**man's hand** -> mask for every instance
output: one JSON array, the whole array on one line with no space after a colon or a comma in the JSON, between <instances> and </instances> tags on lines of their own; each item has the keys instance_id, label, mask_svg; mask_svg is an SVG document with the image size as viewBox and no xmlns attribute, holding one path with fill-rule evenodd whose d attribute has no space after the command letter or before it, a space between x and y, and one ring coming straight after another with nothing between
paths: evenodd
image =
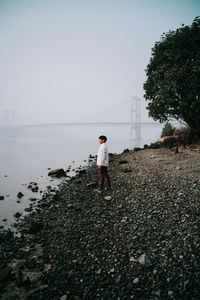
<instances>
[{"instance_id":1,"label":"man's hand","mask_svg":"<svg viewBox=\"0 0 200 300\"><path fill-rule=\"evenodd\" d=\"M101 169L101 165L98 165L98 168Z\"/></svg>"}]
</instances>

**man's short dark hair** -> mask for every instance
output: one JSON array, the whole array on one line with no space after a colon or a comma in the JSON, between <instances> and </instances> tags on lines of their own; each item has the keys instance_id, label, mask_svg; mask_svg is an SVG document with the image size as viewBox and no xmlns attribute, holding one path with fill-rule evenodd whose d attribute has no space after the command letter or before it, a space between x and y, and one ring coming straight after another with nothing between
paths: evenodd
<instances>
[{"instance_id":1,"label":"man's short dark hair","mask_svg":"<svg viewBox=\"0 0 200 300\"><path fill-rule=\"evenodd\" d=\"M99 139L103 140L105 143L107 141L107 137L103 135L99 136Z\"/></svg>"}]
</instances>

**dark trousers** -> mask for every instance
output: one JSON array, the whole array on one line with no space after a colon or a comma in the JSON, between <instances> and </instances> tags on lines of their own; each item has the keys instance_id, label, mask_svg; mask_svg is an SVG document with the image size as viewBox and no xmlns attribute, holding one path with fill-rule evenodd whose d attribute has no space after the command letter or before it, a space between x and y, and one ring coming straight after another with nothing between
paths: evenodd
<instances>
[{"instance_id":1,"label":"dark trousers","mask_svg":"<svg viewBox=\"0 0 200 300\"><path fill-rule=\"evenodd\" d=\"M100 183L99 188L102 189L103 187L105 177L107 181L107 185L109 189L111 187L110 182L110 180L107 169L107 166L101 166L101 168L99 168L100 178Z\"/></svg>"}]
</instances>

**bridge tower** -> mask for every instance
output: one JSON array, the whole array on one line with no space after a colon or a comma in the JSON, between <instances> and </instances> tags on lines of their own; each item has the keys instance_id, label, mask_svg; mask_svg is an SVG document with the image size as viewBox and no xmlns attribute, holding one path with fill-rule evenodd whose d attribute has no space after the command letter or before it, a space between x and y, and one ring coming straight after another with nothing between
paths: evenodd
<instances>
[{"instance_id":1,"label":"bridge tower","mask_svg":"<svg viewBox=\"0 0 200 300\"><path fill-rule=\"evenodd\" d=\"M135 132L135 138L138 140L142 139L141 138L141 132L140 128L141 124L141 99L137 97L132 97L131 106L131 110L130 127L131 137L133 137L133 129Z\"/></svg>"},{"instance_id":2,"label":"bridge tower","mask_svg":"<svg viewBox=\"0 0 200 300\"><path fill-rule=\"evenodd\" d=\"M15 124L15 111L13 110L4 110L2 113L2 120L3 126L14 126Z\"/></svg>"}]
</instances>

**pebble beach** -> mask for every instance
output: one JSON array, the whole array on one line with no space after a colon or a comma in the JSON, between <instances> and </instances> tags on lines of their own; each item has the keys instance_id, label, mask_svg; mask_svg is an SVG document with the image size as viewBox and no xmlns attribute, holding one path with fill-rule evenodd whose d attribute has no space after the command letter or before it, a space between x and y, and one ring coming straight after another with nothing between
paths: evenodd
<instances>
[{"instance_id":1,"label":"pebble beach","mask_svg":"<svg viewBox=\"0 0 200 300\"><path fill-rule=\"evenodd\" d=\"M182 299L196 300L200 298L199 232L200 168L200 149L188 149L181 147L177 149L160 148L156 149L143 149L139 151L132 151L126 150L121 154L110 154L110 161L109 172L112 186L111 190L104 189L100 194L98 187L99 176L95 158L87 166L68 181L64 180L56 194L49 193L37 204L37 208L18 223L19 236L13 235L11 231L1 231L0 238L0 299L57 299L61 300L72 299Z\"/></svg>"}]
</instances>

